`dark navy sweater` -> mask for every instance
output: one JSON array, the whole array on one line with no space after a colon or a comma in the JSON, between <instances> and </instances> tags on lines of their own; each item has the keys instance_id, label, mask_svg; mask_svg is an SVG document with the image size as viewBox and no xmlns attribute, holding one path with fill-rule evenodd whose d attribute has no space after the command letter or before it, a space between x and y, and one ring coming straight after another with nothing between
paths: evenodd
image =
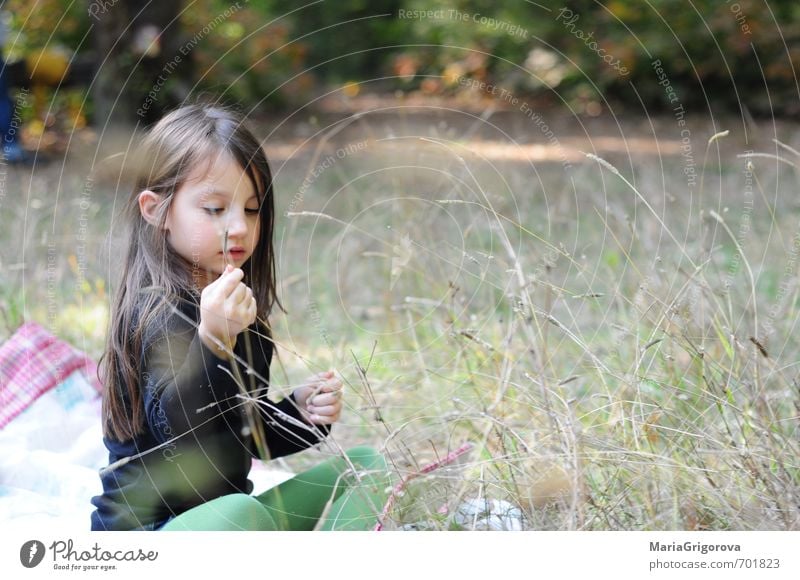
<instances>
[{"instance_id":1,"label":"dark navy sweater","mask_svg":"<svg viewBox=\"0 0 800 580\"><path fill-rule=\"evenodd\" d=\"M91 530L156 530L172 517L214 498L233 493L251 494L254 484L247 478L254 456L264 460L292 454L312 446L328 435L330 427L309 425L302 420L291 396L274 405L266 397L268 384L255 377L269 378L269 366L273 351L271 342L251 331L267 334L257 322L239 335L234 351L244 362L248 360L248 340L254 371L254 389L242 363L220 359L200 340L195 326L174 312L162 328L145 332L141 356L141 379L145 417L145 433L123 443L104 436L111 466L125 458L134 458L100 475L104 493L90 499L96 509L91 515ZM259 404L253 412L263 426L267 447L267 457L259 457L245 412L240 388L231 375L233 363L239 367L247 389L273 408ZM199 321L197 298L184 293L175 306L195 323Z\"/></svg>"}]
</instances>

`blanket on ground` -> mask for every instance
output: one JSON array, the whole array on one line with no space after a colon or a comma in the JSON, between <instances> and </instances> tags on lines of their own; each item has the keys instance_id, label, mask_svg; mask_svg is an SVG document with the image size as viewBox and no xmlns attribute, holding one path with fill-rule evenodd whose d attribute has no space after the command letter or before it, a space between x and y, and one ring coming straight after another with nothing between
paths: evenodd
<instances>
[{"instance_id":1,"label":"blanket on ground","mask_svg":"<svg viewBox=\"0 0 800 580\"><path fill-rule=\"evenodd\" d=\"M89 498L102 492L98 470L108 464L108 453L103 443L100 417L101 403L101 386L97 378L97 364L84 353L54 336L34 321L22 325L11 338L0 346L0 521L3 525L46 526L48 530L64 532L89 531L92 507ZM249 477L254 483L254 495L291 477L292 473L267 466L255 460Z\"/></svg>"}]
</instances>

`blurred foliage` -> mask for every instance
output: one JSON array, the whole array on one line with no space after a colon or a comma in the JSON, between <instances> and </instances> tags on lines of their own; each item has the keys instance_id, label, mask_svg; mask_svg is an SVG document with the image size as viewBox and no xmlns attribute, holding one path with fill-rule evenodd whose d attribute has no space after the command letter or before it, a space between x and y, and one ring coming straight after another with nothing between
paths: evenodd
<instances>
[{"instance_id":1,"label":"blurred foliage","mask_svg":"<svg viewBox=\"0 0 800 580\"><path fill-rule=\"evenodd\" d=\"M75 53L91 50L90 21L85 3L60 0L3 0L0 4L2 11L3 25L6 30L2 52L5 62L27 61L29 71L35 67L38 75L53 78L51 85L35 84L26 95L18 100L19 104L15 111L22 121L22 140L31 147L46 149L56 144L57 136L85 127L89 106L85 98L86 88L56 88L63 75L64 63L69 63Z\"/></svg>"},{"instance_id":2,"label":"blurred foliage","mask_svg":"<svg viewBox=\"0 0 800 580\"><path fill-rule=\"evenodd\" d=\"M519 1L499 4L486 0L339 0L302 5L286 0L241 1L234 11L229 0L197 0L184 11L178 24L167 30L189 40L200 37L190 51L195 66L196 90L223 93L226 99L252 105L265 101L277 105L297 105L322 94L327 86L341 86L351 96L361 91L418 91L431 95L448 95L464 91L463 78L486 81L520 95L538 94L545 102L569 104L577 113L599 113L607 101L624 103L641 111L640 98L649 111L670 105L651 63L659 58L682 105L695 111L724 110L738 113L743 105L753 114L800 113L795 65L800 59L800 4L794 0L740 0L731 3L714 0L662 0L656 3L622 1L568 0L556 4ZM92 50L86 36L92 23L84 3L63 0L5 0L2 7L11 14L12 33L5 44L12 57L50 44L62 45L81 52ZM601 52L619 62L616 68L601 58ZM213 30L206 35L202 31L213 21Z\"/></svg>"},{"instance_id":3,"label":"blurred foliage","mask_svg":"<svg viewBox=\"0 0 800 580\"><path fill-rule=\"evenodd\" d=\"M302 71L307 67L308 41L297 39L296 24L292 18L279 17L285 11L276 9L275 2L268 0L256 3L240 3L241 9L230 10L233 3L220 0L193 3L191 10L185 10L181 15L181 25L188 43L201 36L200 41L191 47L191 53L195 63L198 88L210 91L226 100L256 105L264 101L279 105L284 105L307 96L313 86L312 75ZM203 36L204 27L215 21L219 23L211 34Z\"/></svg>"},{"instance_id":4,"label":"blurred foliage","mask_svg":"<svg viewBox=\"0 0 800 580\"><path fill-rule=\"evenodd\" d=\"M91 49L91 40L88 35L90 28L90 20L87 9L87 3L83 1L65 0L3 0L0 7L6 15L9 30L3 52L7 60L20 60L25 56L42 49L78 51Z\"/></svg>"},{"instance_id":5,"label":"blurred foliage","mask_svg":"<svg viewBox=\"0 0 800 580\"><path fill-rule=\"evenodd\" d=\"M426 87L420 79L419 86L432 92L463 89L456 82L462 73L507 89L517 94L539 93L558 103L565 100L577 113L599 111L603 100L627 103L641 111L640 96L648 111L667 107L668 100L651 63L659 58L683 106L706 112L710 109L739 112L740 102L753 113L800 113L795 63L800 63L800 2L786 0L759 1L720 2L716 0L665 0L655 3L621 1L569 0L557 4L520 2L497 5L485 0L457 0L445 3L422 0L406 0L408 10L445 10L444 18L406 19L404 36L411 42L431 42L445 48L405 49L395 59L396 69L441 78ZM600 48L620 63L619 71L600 58ZM519 25L527 34L514 33L512 25ZM629 73L620 75L623 65ZM495 20L484 23L482 16Z\"/></svg>"}]
</instances>

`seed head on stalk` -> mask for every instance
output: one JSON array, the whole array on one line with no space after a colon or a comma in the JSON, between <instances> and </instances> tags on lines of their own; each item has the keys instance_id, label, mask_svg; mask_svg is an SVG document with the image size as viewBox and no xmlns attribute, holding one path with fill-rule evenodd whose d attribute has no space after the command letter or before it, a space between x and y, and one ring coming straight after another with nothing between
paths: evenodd
<instances>
[{"instance_id":1,"label":"seed head on stalk","mask_svg":"<svg viewBox=\"0 0 800 580\"><path fill-rule=\"evenodd\" d=\"M226 228L224 232L223 245L223 256L226 263L226 266L229 265L228 256L228 229Z\"/></svg>"}]
</instances>

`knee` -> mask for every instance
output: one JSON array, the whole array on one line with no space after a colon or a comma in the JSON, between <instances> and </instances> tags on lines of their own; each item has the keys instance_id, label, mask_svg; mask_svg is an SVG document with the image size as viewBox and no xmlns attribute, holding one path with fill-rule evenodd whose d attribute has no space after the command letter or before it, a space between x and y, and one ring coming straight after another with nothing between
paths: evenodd
<instances>
[{"instance_id":1,"label":"knee","mask_svg":"<svg viewBox=\"0 0 800 580\"><path fill-rule=\"evenodd\" d=\"M218 498L207 504L209 509L217 509L219 517L225 519L230 528L249 531L272 530L276 529L275 522L262 504L255 497L242 493L235 493Z\"/></svg>"},{"instance_id":2,"label":"knee","mask_svg":"<svg viewBox=\"0 0 800 580\"><path fill-rule=\"evenodd\" d=\"M218 503L227 511L234 513L239 513L248 511L260 503L252 496L242 493L234 493L217 498L213 503ZM208 503L211 505L212 501Z\"/></svg>"},{"instance_id":3,"label":"knee","mask_svg":"<svg viewBox=\"0 0 800 580\"><path fill-rule=\"evenodd\" d=\"M348 450L346 454L356 467L372 470L386 470L386 459L376 450L369 446L358 446Z\"/></svg>"}]
</instances>

